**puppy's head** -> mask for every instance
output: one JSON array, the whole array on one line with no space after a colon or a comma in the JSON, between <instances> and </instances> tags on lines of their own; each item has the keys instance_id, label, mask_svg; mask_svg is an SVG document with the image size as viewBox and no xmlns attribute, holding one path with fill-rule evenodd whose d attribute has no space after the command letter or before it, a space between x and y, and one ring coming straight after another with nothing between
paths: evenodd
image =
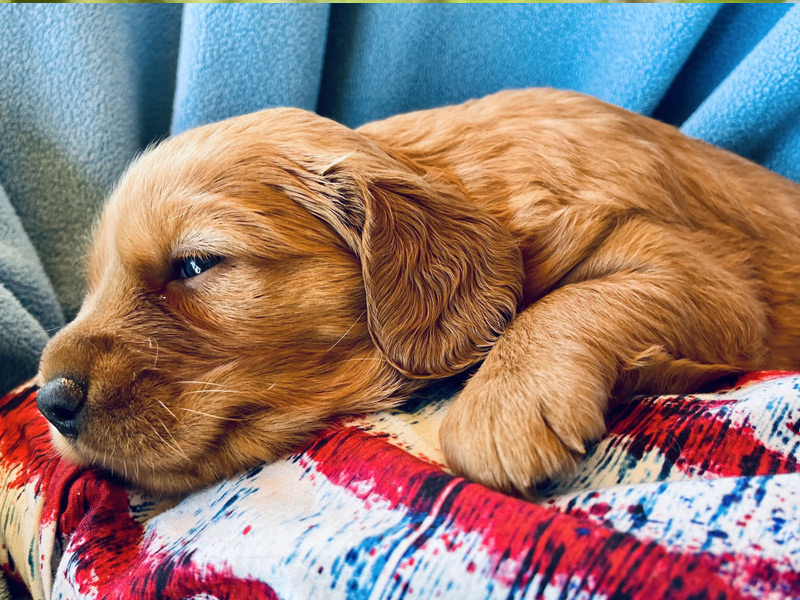
<instances>
[{"instance_id":1,"label":"puppy's head","mask_svg":"<svg viewBox=\"0 0 800 600\"><path fill-rule=\"evenodd\" d=\"M128 170L111 197L96 228L87 266L88 294L76 319L49 342L41 360L39 406L50 422L55 446L74 461L102 465L136 484L157 491L182 491L196 488L287 452L332 416L375 410L414 387L414 380L451 375L480 360L515 312L522 281L519 253L506 230L493 218L477 213L454 181L422 168L362 134L304 111L278 108L189 131L143 154Z\"/></svg>"}]
</instances>

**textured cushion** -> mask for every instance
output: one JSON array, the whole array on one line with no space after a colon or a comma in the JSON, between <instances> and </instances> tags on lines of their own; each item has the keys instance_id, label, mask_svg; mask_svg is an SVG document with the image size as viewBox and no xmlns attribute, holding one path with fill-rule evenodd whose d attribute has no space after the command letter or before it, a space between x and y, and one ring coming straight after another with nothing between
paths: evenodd
<instances>
[{"instance_id":1,"label":"textured cushion","mask_svg":"<svg viewBox=\"0 0 800 600\"><path fill-rule=\"evenodd\" d=\"M20 387L0 401L0 476L4 482L0 502L4 568L31 588L34 598L187 598L431 598L544 597L553 598L800 598L800 375L767 372L748 375L728 390L695 396L639 398L610 412L608 435L588 452L577 471L547 485L538 504L507 497L445 473L436 433L455 384L448 382L401 410L343 422L323 433L299 454L182 498L144 497L97 471L77 469L52 455L46 424L35 408L35 389Z\"/></svg>"}]
</instances>

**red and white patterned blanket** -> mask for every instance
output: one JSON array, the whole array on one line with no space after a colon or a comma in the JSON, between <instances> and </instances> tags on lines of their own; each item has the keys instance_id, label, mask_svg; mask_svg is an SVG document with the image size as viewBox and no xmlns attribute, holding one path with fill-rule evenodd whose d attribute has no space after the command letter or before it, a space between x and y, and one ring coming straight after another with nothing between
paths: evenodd
<instances>
[{"instance_id":1,"label":"red and white patterned blanket","mask_svg":"<svg viewBox=\"0 0 800 600\"><path fill-rule=\"evenodd\" d=\"M448 474L443 468L436 432L449 400L434 396L407 409L344 422L323 433L302 452L186 497L154 499L129 490L100 471L77 469L53 455L45 422L36 409L34 389L22 386L0 400L0 560L6 573L29 588L34 598L163 599L458 598L657 599L800 598L800 374L764 372L748 375L730 389L711 394L634 399L608 414L609 434L588 452L577 471L547 485L538 504L516 500Z\"/></svg>"}]
</instances>

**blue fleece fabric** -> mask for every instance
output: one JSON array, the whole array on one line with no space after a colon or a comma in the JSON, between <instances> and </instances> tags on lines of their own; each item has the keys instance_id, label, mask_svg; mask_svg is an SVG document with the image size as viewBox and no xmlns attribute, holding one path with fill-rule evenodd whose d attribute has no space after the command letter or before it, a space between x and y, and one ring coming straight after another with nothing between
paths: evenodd
<instances>
[{"instance_id":1,"label":"blue fleece fabric","mask_svg":"<svg viewBox=\"0 0 800 600\"><path fill-rule=\"evenodd\" d=\"M353 126L399 112L457 102L510 87L547 86L574 89L680 126L688 134L737 152L800 181L800 7L784 5L87 5L32 6L0 4L0 188L0 351L0 389L22 381L36 371L36 358L49 333L77 312L82 294L81 261L90 224L109 189L136 152L155 139L205 123L270 106L291 105L314 110Z\"/></svg>"}]
</instances>

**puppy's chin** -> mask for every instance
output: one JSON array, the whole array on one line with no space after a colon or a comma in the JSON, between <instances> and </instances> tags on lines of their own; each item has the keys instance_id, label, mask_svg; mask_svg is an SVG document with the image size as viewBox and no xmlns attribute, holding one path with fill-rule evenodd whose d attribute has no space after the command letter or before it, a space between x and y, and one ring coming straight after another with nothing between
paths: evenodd
<instances>
[{"instance_id":1,"label":"puppy's chin","mask_svg":"<svg viewBox=\"0 0 800 600\"><path fill-rule=\"evenodd\" d=\"M90 462L80 456L73 443L69 441L62 435L58 431L51 423L49 428L52 444L54 448L59 454L62 457L72 464L79 466L87 466Z\"/></svg>"},{"instance_id":2,"label":"puppy's chin","mask_svg":"<svg viewBox=\"0 0 800 600\"><path fill-rule=\"evenodd\" d=\"M223 476L202 477L185 470L181 471L159 470L141 470L136 473L130 473L126 479L121 471L113 471L120 477L138 489L148 493L168 496L177 495L184 495L214 484L222 480Z\"/></svg>"},{"instance_id":3,"label":"puppy's chin","mask_svg":"<svg viewBox=\"0 0 800 600\"><path fill-rule=\"evenodd\" d=\"M280 454L270 457L254 457L240 456L238 460L224 459L228 453L223 452L215 453L190 464L174 464L160 465L128 458L122 459L94 450L83 444L79 439L71 442L50 425L52 445L62 458L79 467L96 467L112 474L126 484L152 494L181 495L192 492L211 485L242 472L259 464L277 459Z\"/></svg>"}]
</instances>

